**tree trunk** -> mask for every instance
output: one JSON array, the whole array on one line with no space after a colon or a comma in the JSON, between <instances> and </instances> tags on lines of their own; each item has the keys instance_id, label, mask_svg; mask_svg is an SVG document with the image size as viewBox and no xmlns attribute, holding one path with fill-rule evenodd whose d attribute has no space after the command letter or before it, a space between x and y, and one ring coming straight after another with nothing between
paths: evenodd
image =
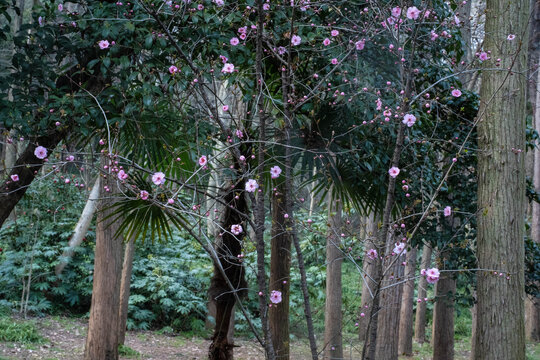
<instances>
[{"instance_id":1,"label":"tree trunk","mask_svg":"<svg viewBox=\"0 0 540 360\"><path fill-rule=\"evenodd\" d=\"M385 274L381 284L384 289L380 291L380 308L378 316L378 329L375 359L398 360L398 349L400 314L400 310L402 299L403 284L397 284L403 279L405 267L402 263L407 258L401 254L397 260L395 255L387 258L384 263ZM394 247L394 240L387 242L386 255L391 254ZM389 235L394 239L394 235Z\"/></svg>"},{"instance_id":2,"label":"tree trunk","mask_svg":"<svg viewBox=\"0 0 540 360\"><path fill-rule=\"evenodd\" d=\"M98 176L91 191L87 202L77 223L73 234L69 242L68 249L64 250L60 261L56 267L55 271L57 275L60 275L67 264L73 256L75 248L80 245L87 233L97 206L97 202L100 195L100 176Z\"/></svg>"},{"instance_id":3,"label":"tree trunk","mask_svg":"<svg viewBox=\"0 0 540 360\"><path fill-rule=\"evenodd\" d=\"M369 309L372 303L373 295L376 285L373 281L374 277L375 261L379 261L378 259L372 260L367 257L367 251L375 247L375 240L378 235L378 223L377 225L378 217L373 213L366 217L367 222L365 226L366 228L365 244L364 249L366 250L366 254L364 254L362 280L362 290L361 305L359 311L358 325L360 342L365 340L369 319Z\"/></svg>"},{"instance_id":4,"label":"tree trunk","mask_svg":"<svg viewBox=\"0 0 540 360\"><path fill-rule=\"evenodd\" d=\"M118 344L124 345L128 313L128 309L132 271L133 261L135 249L135 239L131 239L125 245L121 279L120 288L119 311L118 340Z\"/></svg>"},{"instance_id":5,"label":"tree trunk","mask_svg":"<svg viewBox=\"0 0 540 360\"><path fill-rule=\"evenodd\" d=\"M478 224L477 253L480 269L486 269L477 273L478 311L474 360L520 360L525 358L524 294L524 234L525 170L524 166L525 136L525 99L526 79L523 75L527 69L527 42L527 26L529 15L529 0L487 0L484 48L492 51L491 58L501 58L500 69L512 69L508 71L488 71L483 73L478 131ZM507 41L508 34L518 34L518 41ZM494 269L498 271L498 276L493 274Z\"/></svg>"},{"instance_id":6,"label":"tree trunk","mask_svg":"<svg viewBox=\"0 0 540 360\"><path fill-rule=\"evenodd\" d=\"M324 360L343 359L342 332L342 276L341 272L342 268L343 254L340 248L341 242L340 238L342 223L342 207L339 198L332 202L332 191L328 192L328 210L329 226L326 247L326 290L325 313L324 350Z\"/></svg>"},{"instance_id":7,"label":"tree trunk","mask_svg":"<svg viewBox=\"0 0 540 360\"><path fill-rule=\"evenodd\" d=\"M291 255L291 240L290 235L287 229L288 222L284 215L288 213L286 197L290 195L284 192L286 186L278 186L278 195L274 195L272 199L272 231L270 277L270 291L275 290L280 291L282 295L282 301L278 304L271 304L269 311L269 319L274 349L277 360L289 359L289 291Z\"/></svg>"},{"instance_id":8,"label":"tree trunk","mask_svg":"<svg viewBox=\"0 0 540 360\"><path fill-rule=\"evenodd\" d=\"M426 303L424 299L426 298L427 280L423 275L419 280L417 292L418 302L417 302L415 322L415 341L421 344L425 343L426 325ZM422 255L421 268L425 269L429 268L431 262L432 248L428 245L423 245Z\"/></svg>"},{"instance_id":9,"label":"tree trunk","mask_svg":"<svg viewBox=\"0 0 540 360\"><path fill-rule=\"evenodd\" d=\"M101 359L106 360L118 360L118 337L120 282L122 259L122 240L114 237L117 225L111 222L111 218L105 219L113 211L109 208L113 202L111 195L116 193L117 186L114 174L103 175L102 185L110 187L111 191L106 197L101 199L98 204L98 221L96 233L96 241L92 298L88 331L85 349L84 360L91 360ZM103 156L101 166L108 165L109 160Z\"/></svg>"},{"instance_id":10,"label":"tree trunk","mask_svg":"<svg viewBox=\"0 0 540 360\"><path fill-rule=\"evenodd\" d=\"M412 248L407 254L407 263L405 269L405 276L408 280L403 286L403 294L400 312L399 333L398 353L404 355L408 356L412 355L413 320L413 313L414 291L415 280L414 279L416 268L417 248Z\"/></svg>"},{"instance_id":11,"label":"tree trunk","mask_svg":"<svg viewBox=\"0 0 540 360\"><path fill-rule=\"evenodd\" d=\"M540 298L527 298L526 303L526 335L529 340L534 341L540 341ZM540 204L533 201L532 204L531 231L531 239L537 243L540 243ZM534 111L533 113L535 121L535 130L540 132L540 71L537 70L536 95L535 102L533 107ZM540 150L537 146L534 150L534 159L533 182L536 193L540 193Z\"/></svg>"},{"instance_id":12,"label":"tree trunk","mask_svg":"<svg viewBox=\"0 0 540 360\"><path fill-rule=\"evenodd\" d=\"M434 309L432 334L433 352L433 360L454 360L454 302L456 290L456 282L451 273L443 272L439 280L435 286L435 294L436 300Z\"/></svg>"},{"instance_id":13,"label":"tree trunk","mask_svg":"<svg viewBox=\"0 0 540 360\"><path fill-rule=\"evenodd\" d=\"M242 252L242 241L247 230L244 220L240 214L246 213L247 207L246 199L243 191L245 185L244 181L238 181L233 187L229 186L225 189L224 203L228 205L225 209L221 221L222 235L217 237L216 250L219 261L224 270L226 276L234 287L240 297L246 296L247 288L247 283L245 279L245 274L242 262L239 256ZM216 304L215 329L209 349L209 359L214 360L226 360L233 359L233 350L234 344L228 336L235 307L236 299L225 279L215 263L214 272L209 290L209 294ZM243 231L236 236L231 231L231 227L238 224L242 225Z\"/></svg>"}]
</instances>

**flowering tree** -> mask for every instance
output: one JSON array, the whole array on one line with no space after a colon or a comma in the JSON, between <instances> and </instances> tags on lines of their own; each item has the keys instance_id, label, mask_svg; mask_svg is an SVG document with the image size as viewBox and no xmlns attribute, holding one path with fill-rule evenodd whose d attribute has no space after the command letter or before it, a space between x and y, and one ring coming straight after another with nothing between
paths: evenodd
<instances>
[{"instance_id":1,"label":"flowering tree","mask_svg":"<svg viewBox=\"0 0 540 360\"><path fill-rule=\"evenodd\" d=\"M334 190L329 199L337 199L365 214L378 213L379 231L372 247L365 249L373 270L366 285L372 293L363 355L364 359L397 359L396 312L395 303L399 303L403 264L406 249L428 243L437 251L437 265L420 273L433 285L450 270L471 265L476 210L471 198L475 182L475 95L463 88L456 75L499 66L502 60L491 59L490 48L482 49L471 62L463 62L458 13L464 3L406 4L295 1L273 3L261 0L233 2L215 1L173 1L99 2L84 4L43 2L34 24L28 24L14 39L17 49L12 61L12 70L2 88L2 126L17 133L27 146L3 184L0 198L6 205L0 212L1 224L46 163L54 174L65 161L54 153L58 143L83 139L104 156L96 170L109 181L105 194L118 187L118 198L108 219L120 222L118 233L130 237L166 238L177 226L188 231L212 257L215 269L209 294L217 303L216 325L209 353L211 359L228 359L233 357L233 345L226 336L235 306L239 307L270 359L289 357L289 307L291 244L295 246L299 264L312 357L317 357L302 249L299 245L295 212L302 204L300 178L317 181L316 192ZM257 291L262 334L256 329L241 300L248 295L243 258L251 240L257 254ZM265 257L268 234L271 242L270 277L266 274ZM209 220L217 225L217 235L198 231ZM265 230L267 213L272 220L270 234ZM113 340L105 352L115 355ZM504 40L513 45L515 37L510 33ZM87 358L102 356L87 350ZM222 180L212 186L214 176Z\"/></svg>"}]
</instances>

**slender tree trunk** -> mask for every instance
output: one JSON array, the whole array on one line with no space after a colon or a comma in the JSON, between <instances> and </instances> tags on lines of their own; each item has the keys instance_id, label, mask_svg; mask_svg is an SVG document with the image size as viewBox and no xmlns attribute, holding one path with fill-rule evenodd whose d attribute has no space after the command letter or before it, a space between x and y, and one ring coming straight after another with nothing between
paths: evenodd
<instances>
[{"instance_id":1,"label":"slender tree trunk","mask_svg":"<svg viewBox=\"0 0 540 360\"><path fill-rule=\"evenodd\" d=\"M122 240L114 237L117 226L106 218L112 211L110 207L113 201L111 195L116 193L117 186L115 178L112 174L102 176L102 185L110 188L111 192L98 202L98 221L96 235L96 241L92 298L89 324L84 356L84 360L94 360L98 359L109 360L118 360L118 337L120 282L122 259ZM101 166L108 165L109 160L103 156Z\"/></svg>"},{"instance_id":2,"label":"slender tree trunk","mask_svg":"<svg viewBox=\"0 0 540 360\"><path fill-rule=\"evenodd\" d=\"M435 286L435 294L436 300L434 309L432 335L433 349L433 360L454 360L454 303L456 288L456 282L451 273L443 272L439 280Z\"/></svg>"},{"instance_id":3,"label":"slender tree trunk","mask_svg":"<svg viewBox=\"0 0 540 360\"><path fill-rule=\"evenodd\" d=\"M413 320L413 313L414 291L415 280L414 279L416 268L417 248L412 248L407 254L407 263L405 269L405 276L408 280L403 286L403 294L400 312L399 333L398 353L404 355L412 355Z\"/></svg>"},{"instance_id":4,"label":"slender tree trunk","mask_svg":"<svg viewBox=\"0 0 540 360\"><path fill-rule=\"evenodd\" d=\"M247 205L243 191L245 185L244 181L238 181L233 188L228 187L224 197L224 202L228 205L225 209L221 223L222 233L216 243L216 250L220 263L224 270L225 274L241 297L245 296L247 289L243 265L239 256L242 252L242 240L245 236L246 228L244 220L239 213L246 213ZM216 324L209 350L209 359L214 360L226 360L233 359L233 350L234 344L228 336L236 302L234 295L219 269L214 264L214 274L211 280L209 294L216 304ZM237 235L231 234L231 227L238 224L242 225L243 231Z\"/></svg>"},{"instance_id":5,"label":"slender tree trunk","mask_svg":"<svg viewBox=\"0 0 540 360\"><path fill-rule=\"evenodd\" d=\"M342 268L343 254L340 248L341 242L340 235L341 237L342 218L341 214L342 210L341 201L338 199L332 202L332 191L328 192L328 212L329 226L326 247L326 290L325 313L324 350L324 360L343 359L342 328L342 276L341 272Z\"/></svg>"},{"instance_id":6,"label":"slender tree trunk","mask_svg":"<svg viewBox=\"0 0 540 360\"><path fill-rule=\"evenodd\" d=\"M119 311L118 340L119 344L123 345L125 341L125 337L128 314L128 309L132 271L133 261L135 249L135 239L131 239L125 245L121 279L120 288Z\"/></svg>"},{"instance_id":7,"label":"slender tree trunk","mask_svg":"<svg viewBox=\"0 0 540 360\"><path fill-rule=\"evenodd\" d=\"M540 298L528 298L526 301L526 335L529 340L534 341L540 341ZM540 243L540 204L533 201L532 204L531 231L531 237L533 241ZM540 71L537 70L536 95L534 106L535 129L540 132ZM534 187L537 193L540 193L540 150L537 146L534 150L534 160L533 181ZM540 63L540 58L538 58L538 62Z\"/></svg>"},{"instance_id":8,"label":"slender tree trunk","mask_svg":"<svg viewBox=\"0 0 540 360\"><path fill-rule=\"evenodd\" d=\"M380 261L380 259L369 259L366 252L375 247L375 240L378 235L377 216L373 213L366 217L367 222L366 227L365 246L366 254L364 254L362 280L362 290L361 305L359 311L358 325L359 331L359 338L361 342L365 340L369 319L369 309L372 303L373 295L375 290L374 275L376 261Z\"/></svg>"},{"instance_id":9,"label":"slender tree trunk","mask_svg":"<svg viewBox=\"0 0 540 360\"><path fill-rule=\"evenodd\" d=\"M397 284L403 279L405 268L402 263L407 258L401 254L397 260L394 256L389 256L384 263L385 275L381 284L381 288L385 288L380 291L380 308L378 316L378 329L375 359L398 360L398 346L399 334L400 310L402 299L403 284ZM389 241L387 245L386 254L391 254L394 247L394 241Z\"/></svg>"},{"instance_id":10,"label":"slender tree trunk","mask_svg":"<svg viewBox=\"0 0 540 360\"><path fill-rule=\"evenodd\" d=\"M73 234L68 245L68 249L64 250L59 263L56 267L55 271L57 275L60 275L65 267L73 256L75 248L80 245L87 233L97 206L98 199L100 195L100 176L98 176L90 193L87 202L77 223Z\"/></svg>"},{"instance_id":11,"label":"slender tree trunk","mask_svg":"<svg viewBox=\"0 0 540 360\"><path fill-rule=\"evenodd\" d=\"M529 0L487 0L484 48L492 50L491 57L501 59L501 69L510 69L510 71L488 71L483 73L478 131L479 146L478 159L478 223L477 254L480 268L485 270L477 273L478 310L474 360L521 360L525 358L524 294L524 251L523 240L524 234L525 170L524 166L525 144L525 98L526 80L523 75L527 69L527 24L529 16ZM518 34L519 41L507 41L508 34ZM492 273L497 270L497 277Z\"/></svg>"},{"instance_id":12,"label":"slender tree trunk","mask_svg":"<svg viewBox=\"0 0 540 360\"><path fill-rule=\"evenodd\" d=\"M425 300L426 296L427 283L426 278L422 276L419 280L418 284L417 295L419 302L417 302L415 322L415 341L421 344L425 343L426 325L426 304ZM432 249L429 245L423 245L421 267L423 269L429 269L431 261Z\"/></svg>"},{"instance_id":13,"label":"slender tree trunk","mask_svg":"<svg viewBox=\"0 0 540 360\"><path fill-rule=\"evenodd\" d=\"M278 304L272 304L269 310L269 318L272 338L277 360L289 359L289 293L291 254L291 240L290 235L287 229L288 222L284 214L288 214L286 198L290 194L284 193L286 187L282 186L277 187L279 194L272 197L272 230L270 280L270 291L275 290L280 291L282 295L282 301Z\"/></svg>"}]
</instances>

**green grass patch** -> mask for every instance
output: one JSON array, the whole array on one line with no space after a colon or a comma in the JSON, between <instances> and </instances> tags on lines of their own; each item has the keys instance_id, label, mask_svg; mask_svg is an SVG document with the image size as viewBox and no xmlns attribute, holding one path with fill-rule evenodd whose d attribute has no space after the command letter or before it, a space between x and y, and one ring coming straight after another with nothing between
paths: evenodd
<instances>
[{"instance_id":1,"label":"green grass patch","mask_svg":"<svg viewBox=\"0 0 540 360\"><path fill-rule=\"evenodd\" d=\"M123 345L119 345L118 352L119 350L119 355L124 356L130 358L140 358L140 353L133 349L127 346Z\"/></svg>"},{"instance_id":2,"label":"green grass patch","mask_svg":"<svg viewBox=\"0 0 540 360\"><path fill-rule=\"evenodd\" d=\"M43 337L39 333L33 321L21 321L13 319L9 317L0 317L0 341L7 342L34 343L42 342L44 341Z\"/></svg>"}]
</instances>

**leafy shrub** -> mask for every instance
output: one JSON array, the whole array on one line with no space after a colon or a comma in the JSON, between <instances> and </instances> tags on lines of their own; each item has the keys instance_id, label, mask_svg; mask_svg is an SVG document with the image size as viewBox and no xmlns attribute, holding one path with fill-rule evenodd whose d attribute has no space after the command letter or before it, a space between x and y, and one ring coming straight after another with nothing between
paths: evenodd
<instances>
[{"instance_id":1,"label":"leafy shrub","mask_svg":"<svg viewBox=\"0 0 540 360\"><path fill-rule=\"evenodd\" d=\"M32 343L40 342L44 339L40 335L35 325L32 321L16 321L9 317L0 317L0 341L11 342Z\"/></svg>"}]
</instances>

